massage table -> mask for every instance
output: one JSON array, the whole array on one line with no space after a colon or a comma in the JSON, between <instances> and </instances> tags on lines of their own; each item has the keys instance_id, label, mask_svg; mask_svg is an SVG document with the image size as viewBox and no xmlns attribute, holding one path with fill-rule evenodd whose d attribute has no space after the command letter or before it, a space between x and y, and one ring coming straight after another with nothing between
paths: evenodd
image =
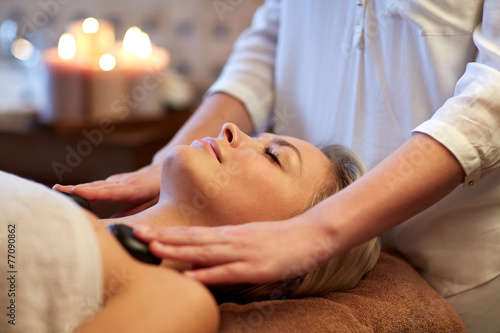
<instances>
[{"instance_id":1,"label":"massage table","mask_svg":"<svg viewBox=\"0 0 500 333\"><path fill-rule=\"evenodd\" d=\"M361 280L355 288L341 292L332 292L320 297L309 297L301 299L274 300L255 302L247 304L226 303L220 304L221 320L220 333L290 332L397 332L465 332L465 328L456 312L404 259L399 253L388 249L383 249L375 268Z\"/></svg>"}]
</instances>

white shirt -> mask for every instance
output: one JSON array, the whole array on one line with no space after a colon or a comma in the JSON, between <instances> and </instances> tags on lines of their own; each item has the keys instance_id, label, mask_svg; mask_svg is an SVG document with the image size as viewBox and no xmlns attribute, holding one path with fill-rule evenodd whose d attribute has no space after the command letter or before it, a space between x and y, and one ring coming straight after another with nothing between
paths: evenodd
<instances>
[{"instance_id":1,"label":"white shirt","mask_svg":"<svg viewBox=\"0 0 500 333\"><path fill-rule=\"evenodd\" d=\"M412 135L412 131L427 133L448 148L460 162L466 173L465 182L442 201L389 232L384 239L401 252L444 297L478 286L500 275L500 122L500 1L458 0L397 0L337 1L269 0L257 11L251 27L240 36L222 74L208 92L225 91L244 102L257 129L264 129L271 110L275 133L299 137L315 144L331 142L344 144L358 153L370 169L385 158Z\"/></svg>"}]
</instances>

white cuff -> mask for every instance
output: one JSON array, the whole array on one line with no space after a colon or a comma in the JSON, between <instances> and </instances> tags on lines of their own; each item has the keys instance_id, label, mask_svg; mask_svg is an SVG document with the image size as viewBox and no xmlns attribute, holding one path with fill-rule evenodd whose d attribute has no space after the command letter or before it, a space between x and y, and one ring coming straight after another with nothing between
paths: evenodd
<instances>
[{"instance_id":1,"label":"white cuff","mask_svg":"<svg viewBox=\"0 0 500 333\"><path fill-rule=\"evenodd\" d=\"M439 120L431 119L416 127L411 133L419 132L424 133L430 136L447 148L457 159L466 173L466 176L463 185L466 186L471 186L481 177L481 164L480 157L477 151L467 138L467 137L450 125Z\"/></svg>"}]
</instances>

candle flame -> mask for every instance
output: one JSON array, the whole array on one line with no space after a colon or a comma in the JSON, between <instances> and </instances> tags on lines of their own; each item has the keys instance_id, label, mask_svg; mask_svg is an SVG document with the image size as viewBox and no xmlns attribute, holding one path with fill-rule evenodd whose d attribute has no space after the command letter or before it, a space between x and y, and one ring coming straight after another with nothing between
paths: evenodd
<instances>
[{"instance_id":1,"label":"candle flame","mask_svg":"<svg viewBox=\"0 0 500 333\"><path fill-rule=\"evenodd\" d=\"M76 54L76 42L74 36L68 33L65 33L60 37L58 45L58 53L61 58L65 60L69 60L73 58Z\"/></svg>"},{"instance_id":2,"label":"candle flame","mask_svg":"<svg viewBox=\"0 0 500 333\"><path fill-rule=\"evenodd\" d=\"M152 47L150 39L148 35L144 32L141 34L141 38L139 42L138 47L135 53L138 57L143 59L147 58L151 55L152 51Z\"/></svg>"},{"instance_id":3,"label":"candle flame","mask_svg":"<svg viewBox=\"0 0 500 333\"><path fill-rule=\"evenodd\" d=\"M116 60L114 56L108 53L109 54L106 54L102 55L99 61L99 65L102 70L106 71L110 71L114 69L116 65Z\"/></svg>"},{"instance_id":4,"label":"candle flame","mask_svg":"<svg viewBox=\"0 0 500 333\"><path fill-rule=\"evenodd\" d=\"M135 53L137 42L140 38L142 31L140 28L133 26L135 27L131 27L127 30L123 39L123 46L125 50L126 51L130 53Z\"/></svg>"},{"instance_id":5,"label":"candle flame","mask_svg":"<svg viewBox=\"0 0 500 333\"><path fill-rule=\"evenodd\" d=\"M138 57L143 59L147 58L151 55L152 51L152 45L149 36L139 28L134 26L129 28L126 33L123 40L123 46L126 52L132 53Z\"/></svg>"},{"instance_id":6,"label":"candle flame","mask_svg":"<svg viewBox=\"0 0 500 333\"><path fill-rule=\"evenodd\" d=\"M99 29L99 24L98 20L92 17L88 17L90 18L85 19L82 24L82 29L84 33L92 34L97 32Z\"/></svg>"}]
</instances>

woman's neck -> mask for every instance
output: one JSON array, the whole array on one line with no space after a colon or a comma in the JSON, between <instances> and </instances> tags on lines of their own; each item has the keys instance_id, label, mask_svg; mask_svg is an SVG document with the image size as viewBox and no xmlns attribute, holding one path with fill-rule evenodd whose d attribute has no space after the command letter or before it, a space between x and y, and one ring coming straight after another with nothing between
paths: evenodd
<instances>
[{"instance_id":1,"label":"woman's neck","mask_svg":"<svg viewBox=\"0 0 500 333\"><path fill-rule=\"evenodd\" d=\"M157 204L143 211L133 215L117 218L104 219L100 221L107 227L114 224L124 224L134 228L143 225L166 226L166 227L173 226L204 225L203 222L199 221L193 222L183 217L178 208L178 205L170 203L168 204L160 200ZM180 271L190 269L190 264L179 261L163 259L161 266L168 267Z\"/></svg>"},{"instance_id":2,"label":"woman's neck","mask_svg":"<svg viewBox=\"0 0 500 333\"><path fill-rule=\"evenodd\" d=\"M105 219L101 221L107 226L114 224L124 224L133 227L137 227L141 225L168 226L186 226L188 224L179 212L174 205L167 204L160 202L143 211L136 214L124 217Z\"/></svg>"}]
</instances>

